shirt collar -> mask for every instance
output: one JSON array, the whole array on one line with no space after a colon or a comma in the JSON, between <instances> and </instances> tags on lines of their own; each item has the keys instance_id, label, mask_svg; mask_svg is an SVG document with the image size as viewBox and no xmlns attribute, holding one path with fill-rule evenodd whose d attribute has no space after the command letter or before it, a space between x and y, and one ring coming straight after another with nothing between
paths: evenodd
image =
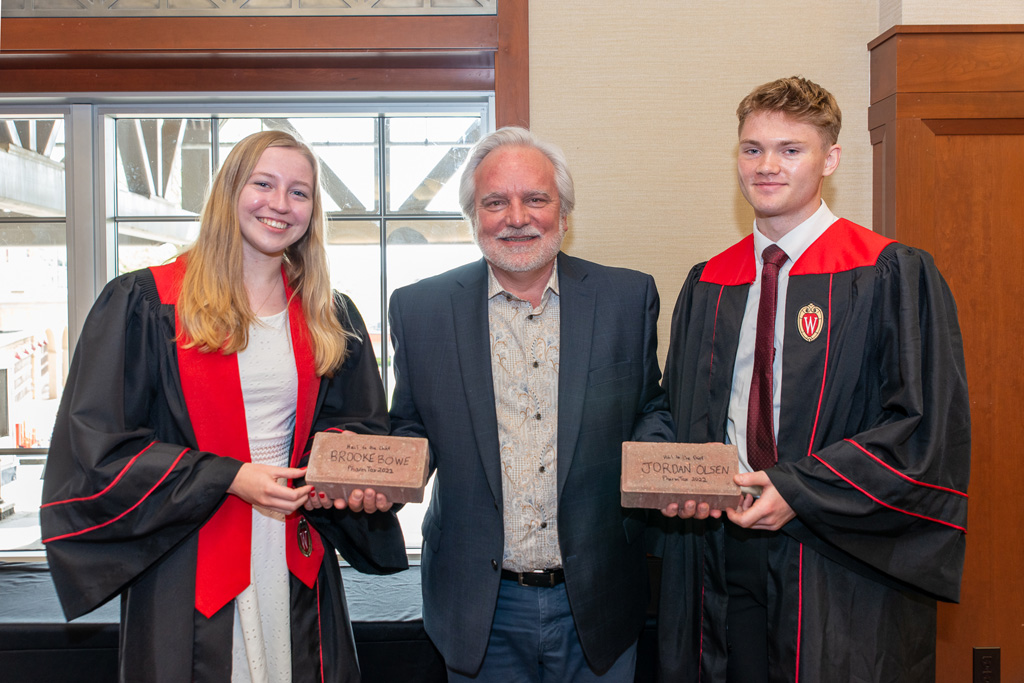
<instances>
[{"instance_id":1,"label":"shirt collar","mask_svg":"<svg viewBox=\"0 0 1024 683\"><path fill-rule=\"evenodd\" d=\"M755 255L759 266L763 264L762 254L765 248L772 244L776 244L785 251L789 259L788 264L795 263L809 246L815 242L838 218L831 212L823 199L821 204L816 212L802 223L791 230L778 241L774 243L759 231L755 222L753 231Z\"/></svg>"},{"instance_id":2,"label":"shirt collar","mask_svg":"<svg viewBox=\"0 0 1024 683\"><path fill-rule=\"evenodd\" d=\"M488 300L498 295L507 294L517 299L519 298L505 290L499 282L494 274L491 264L487 261L488 277ZM549 290L559 296L558 271L558 261L556 257L542 300L546 297Z\"/></svg>"}]
</instances>

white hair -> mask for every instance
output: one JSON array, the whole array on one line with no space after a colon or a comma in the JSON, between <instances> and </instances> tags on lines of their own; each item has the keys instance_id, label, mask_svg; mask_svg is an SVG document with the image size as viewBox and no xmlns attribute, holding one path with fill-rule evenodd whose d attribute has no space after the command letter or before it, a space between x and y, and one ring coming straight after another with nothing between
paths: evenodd
<instances>
[{"instance_id":1,"label":"white hair","mask_svg":"<svg viewBox=\"0 0 1024 683\"><path fill-rule=\"evenodd\" d=\"M541 152L553 165L560 206L560 218L564 221L572 212L575 202L574 184L565 155L560 148L555 145L541 141L529 130L519 127L510 126L501 128L484 137L472 148L461 178L459 198L462 211L475 227L477 221L475 171L486 156L500 147L508 146L534 148Z\"/></svg>"}]
</instances>

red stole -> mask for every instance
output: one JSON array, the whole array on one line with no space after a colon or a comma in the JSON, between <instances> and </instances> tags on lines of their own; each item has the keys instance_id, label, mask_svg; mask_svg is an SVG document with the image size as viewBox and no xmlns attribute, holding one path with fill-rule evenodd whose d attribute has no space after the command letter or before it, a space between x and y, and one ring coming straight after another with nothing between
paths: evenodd
<instances>
[{"instance_id":1,"label":"red stole","mask_svg":"<svg viewBox=\"0 0 1024 683\"><path fill-rule=\"evenodd\" d=\"M195 348L183 349L183 339L177 341L178 364L183 395L200 450L246 462L251 462L237 358L236 354L225 355L219 351L204 353ZM250 582L252 505L231 494L200 530L196 574L195 607L208 618L234 599ZM311 428L319 386L311 342L299 298L293 296L285 279L291 337L298 378L295 433L291 464L294 468L300 460ZM286 518L286 556L290 571L308 587L314 586L325 550L318 535L297 512ZM151 268L162 304L176 305L185 271L185 258L180 258L170 264ZM302 533L311 536L300 546L300 523Z\"/></svg>"},{"instance_id":2,"label":"red stole","mask_svg":"<svg viewBox=\"0 0 1024 683\"><path fill-rule=\"evenodd\" d=\"M813 274L834 274L876 264L881 253L887 246L895 241L840 217L812 243L792 266L789 275L793 276ZM752 233L708 261L699 281L719 285L731 286L754 283L756 271Z\"/></svg>"}]
</instances>

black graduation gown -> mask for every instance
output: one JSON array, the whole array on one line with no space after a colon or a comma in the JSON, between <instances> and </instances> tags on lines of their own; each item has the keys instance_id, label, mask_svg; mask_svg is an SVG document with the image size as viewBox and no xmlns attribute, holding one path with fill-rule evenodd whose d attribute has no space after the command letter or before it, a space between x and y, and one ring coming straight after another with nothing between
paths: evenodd
<instances>
[{"instance_id":1,"label":"black graduation gown","mask_svg":"<svg viewBox=\"0 0 1024 683\"><path fill-rule=\"evenodd\" d=\"M766 473L798 516L771 538L769 556L769 656L771 681L929 681L934 680L936 599L957 601L964 557L970 441L969 408L961 337L952 295L928 254L888 240L842 219L829 228L792 267L786 302L778 465ZM755 272L752 236L692 270L676 303L664 382L681 442L723 442L737 344L749 286ZM665 520L659 642L663 681L725 681L726 664L724 538L722 520ZM820 333L807 342L799 330L812 331L820 321Z\"/></svg>"},{"instance_id":2,"label":"black graduation gown","mask_svg":"<svg viewBox=\"0 0 1024 683\"><path fill-rule=\"evenodd\" d=\"M199 530L226 499L226 492L241 464L238 460L195 449L196 437L183 397L175 343L175 307L161 303L151 271L143 270L120 277L107 284L90 312L77 347L57 417L48 459L40 518L51 572L67 618L71 619L91 611L118 594L122 598L119 673L120 681L230 681L234 600L206 619L194 606ZM385 574L408 567L402 534L394 513L357 514L346 511L301 511L321 536L326 553L312 589L290 574L293 681L319 681L323 681L359 681L354 643L334 548L357 570ZM344 366L330 379L320 379L310 435L331 427L366 433L386 433L389 426L381 383L364 323L350 299L337 296L339 319L357 333Z\"/></svg>"}]
</instances>

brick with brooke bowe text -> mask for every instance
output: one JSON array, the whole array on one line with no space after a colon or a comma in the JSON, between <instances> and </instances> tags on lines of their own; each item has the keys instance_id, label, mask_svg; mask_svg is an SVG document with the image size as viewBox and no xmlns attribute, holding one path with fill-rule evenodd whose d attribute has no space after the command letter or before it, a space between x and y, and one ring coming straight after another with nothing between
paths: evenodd
<instances>
[{"instance_id":1,"label":"brick with brooke bowe text","mask_svg":"<svg viewBox=\"0 0 1024 683\"><path fill-rule=\"evenodd\" d=\"M423 501L423 490L428 478L429 449L427 440L422 438L365 435L346 432L320 432L315 435L305 481L332 498L348 498L352 490L370 488L385 495L394 503L418 503Z\"/></svg>"}]
</instances>

